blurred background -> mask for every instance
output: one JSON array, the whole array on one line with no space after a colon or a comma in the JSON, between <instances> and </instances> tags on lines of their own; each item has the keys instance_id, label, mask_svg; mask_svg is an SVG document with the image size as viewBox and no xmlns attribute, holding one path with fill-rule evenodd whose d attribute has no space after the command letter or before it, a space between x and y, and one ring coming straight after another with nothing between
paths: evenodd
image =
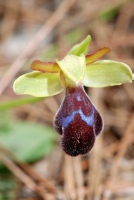
<instances>
[{"instance_id":1,"label":"blurred background","mask_svg":"<svg viewBox=\"0 0 134 200\"><path fill-rule=\"evenodd\" d=\"M13 91L12 86L15 79L19 76L30 71L29 67L31 62L36 59L44 61L52 61L56 58L61 59L73 45L81 41L89 34L93 37L89 50L90 53L101 47L106 46L111 47L111 52L104 58L124 62L129 65L134 72L134 0L105 0L101 1L97 0L28 0L0 0L0 200L56 200L130 200L134 199L134 139L133 135L134 131L134 84L125 84L121 86L99 89L85 88L88 94L103 116L105 125L103 133L99 136L92 151L87 155L73 158L66 155L62 150L59 144L60 138L53 128L53 118L57 110L64 95L64 92L60 94L36 103L37 99L27 96L17 96Z\"/></svg>"}]
</instances>

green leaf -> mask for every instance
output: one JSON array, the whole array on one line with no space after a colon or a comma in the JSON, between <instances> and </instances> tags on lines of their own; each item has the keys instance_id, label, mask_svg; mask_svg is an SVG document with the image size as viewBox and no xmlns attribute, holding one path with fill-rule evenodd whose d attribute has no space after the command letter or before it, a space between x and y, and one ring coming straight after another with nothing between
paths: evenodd
<instances>
[{"instance_id":1,"label":"green leaf","mask_svg":"<svg viewBox=\"0 0 134 200\"><path fill-rule=\"evenodd\" d=\"M77 55L75 56L80 56L82 54L86 55L88 52L89 45L91 40L91 36L89 34L82 42L78 44L71 48L71 49L68 53L68 54Z\"/></svg>"},{"instance_id":2,"label":"green leaf","mask_svg":"<svg viewBox=\"0 0 134 200\"><path fill-rule=\"evenodd\" d=\"M125 64L121 62L117 62L109 60L105 60L103 61L98 61L88 65L86 69L86 72L84 80L84 85L88 87L105 87L110 86L119 85L123 83L132 82L132 79L133 75L131 70L128 65Z\"/></svg>"},{"instance_id":3,"label":"green leaf","mask_svg":"<svg viewBox=\"0 0 134 200\"><path fill-rule=\"evenodd\" d=\"M77 83L83 81L85 73L86 65L85 57L84 55L78 56L80 57L73 55L67 55L63 60L59 61L57 61L58 64L63 72L68 78Z\"/></svg>"},{"instance_id":4,"label":"green leaf","mask_svg":"<svg viewBox=\"0 0 134 200\"><path fill-rule=\"evenodd\" d=\"M37 97L43 97L55 95L61 92L63 89L60 78L60 74L58 73L48 73L34 72L30 72L32 73L28 73L21 76L14 82L14 90L16 94L28 94Z\"/></svg>"},{"instance_id":5,"label":"green leaf","mask_svg":"<svg viewBox=\"0 0 134 200\"><path fill-rule=\"evenodd\" d=\"M24 122L11 122L13 123L9 125L8 129L2 129L0 133L0 144L1 144L13 152L20 160L30 162L36 161L36 160L49 154L53 149L56 135L54 129L50 127L37 124L38 123Z\"/></svg>"}]
</instances>

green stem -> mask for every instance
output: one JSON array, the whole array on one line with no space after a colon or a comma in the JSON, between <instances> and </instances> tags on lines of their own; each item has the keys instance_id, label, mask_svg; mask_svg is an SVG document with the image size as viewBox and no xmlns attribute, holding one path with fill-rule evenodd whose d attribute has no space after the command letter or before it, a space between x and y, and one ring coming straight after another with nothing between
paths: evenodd
<instances>
[{"instance_id":1,"label":"green stem","mask_svg":"<svg viewBox=\"0 0 134 200\"><path fill-rule=\"evenodd\" d=\"M13 100L3 103L0 104L0 111L6 110L9 109L20 106L28 104L30 104L38 102L44 99L44 97L36 98L38 97L29 97L25 98L21 98Z\"/></svg>"}]
</instances>

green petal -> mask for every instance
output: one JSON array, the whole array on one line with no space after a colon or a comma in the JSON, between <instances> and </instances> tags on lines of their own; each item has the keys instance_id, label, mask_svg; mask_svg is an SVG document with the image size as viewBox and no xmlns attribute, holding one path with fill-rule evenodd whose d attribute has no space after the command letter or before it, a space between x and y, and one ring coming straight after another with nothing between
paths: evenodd
<instances>
[{"instance_id":1,"label":"green petal","mask_svg":"<svg viewBox=\"0 0 134 200\"><path fill-rule=\"evenodd\" d=\"M131 70L128 65L125 64L120 62L117 62L109 60L106 60L102 61L98 61L91 64L86 68L86 73L84 79L84 85L90 87L103 87L110 86L119 85L123 83L132 82L133 75Z\"/></svg>"},{"instance_id":2,"label":"green petal","mask_svg":"<svg viewBox=\"0 0 134 200\"><path fill-rule=\"evenodd\" d=\"M71 48L71 49L68 53L68 54L77 55L75 56L80 56L82 54L86 55L88 52L89 45L91 40L91 36L89 34L82 42L78 44Z\"/></svg>"},{"instance_id":3,"label":"green petal","mask_svg":"<svg viewBox=\"0 0 134 200\"><path fill-rule=\"evenodd\" d=\"M57 62L64 74L65 75L70 79L75 82L77 83L83 81L85 73L86 65L85 57L84 55L78 56L80 57L73 55L67 55L63 60L59 61L57 61Z\"/></svg>"},{"instance_id":4,"label":"green petal","mask_svg":"<svg viewBox=\"0 0 134 200\"><path fill-rule=\"evenodd\" d=\"M53 73L55 74L49 73L33 72L20 76L14 83L14 90L16 94L28 94L37 97L43 97L55 95L61 92L63 89L60 78L60 74L58 73Z\"/></svg>"}]
</instances>

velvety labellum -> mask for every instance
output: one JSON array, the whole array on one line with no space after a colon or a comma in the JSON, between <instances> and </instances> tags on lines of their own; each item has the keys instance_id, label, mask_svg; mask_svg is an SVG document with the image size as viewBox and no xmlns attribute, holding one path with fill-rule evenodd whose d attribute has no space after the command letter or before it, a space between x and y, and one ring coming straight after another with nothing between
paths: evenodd
<instances>
[{"instance_id":1,"label":"velvety labellum","mask_svg":"<svg viewBox=\"0 0 134 200\"><path fill-rule=\"evenodd\" d=\"M77 86L79 87L71 88L69 86L66 90L66 94L58 111L55 117L54 122L54 126L56 130L60 135L61 133L61 145L64 151L68 154L72 156L76 156L80 154L82 154L82 155L87 153L91 150L93 146L95 141L95 137L101 132L103 126L103 122L101 117L99 113L94 106L89 98L86 94L82 86Z\"/></svg>"}]
</instances>

